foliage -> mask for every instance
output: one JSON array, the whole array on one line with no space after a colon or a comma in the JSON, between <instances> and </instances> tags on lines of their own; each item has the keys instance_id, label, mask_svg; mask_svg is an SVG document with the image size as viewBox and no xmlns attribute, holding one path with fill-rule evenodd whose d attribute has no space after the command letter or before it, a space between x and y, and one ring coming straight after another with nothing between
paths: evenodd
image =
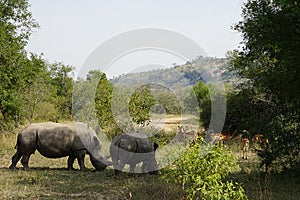
<instances>
[{"instance_id":1,"label":"foliage","mask_svg":"<svg viewBox=\"0 0 300 200\"><path fill-rule=\"evenodd\" d=\"M8 50L13 50L8 47L15 48L16 46L19 51L16 52L22 51L24 46L28 43L29 36L31 35L33 29L38 27L38 25L34 19L33 19L32 15L28 10L29 5L28 1L20 0L9 0L11 1L4 0L0 0L0 19L1 41L1 46ZM11 51L10 51L6 52L7 57ZM1 52L2 56L4 57L5 52Z\"/></svg>"},{"instance_id":2,"label":"foliage","mask_svg":"<svg viewBox=\"0 0 300 200\"><path fill-rule=\"evenodd\" d=\"M113 115L111 109L111 102L113 90L113 87L109 80L107 79L105 74L100 72L99 76L98 83L96 91L95 103L95 107L98 120L101 127L106 128L110 126L114 123L113 119Z\"/></svg>"},{"instance_id":3,"label":"foliage","mask_svg":"<svg viewBox=\"0 0 300 200\"><path fill-rule=\"evenodd\" d=\"M174 92L167 88L159 85L151 85L151 91L155 99L155 106L151 111L158 114L181 114L181 107L180 103L178 99L179 97L174 94Z\"/></svg>"},{"instance_id":4,"label":"foliage","mask_svg":"<svg viewBox=\"0 0 300 200\"><path fill-rule=\"evenodd\" d=\"M35 77L30 80L30 84L21 91L20 90L18 94L18 98L22 101L24 112L24 118L31 122L37 120L37 121L42 120L49 120L53 121L57 120L59 115L54 111L56 111L55 98L55 88L52 86L51 81L50 73L47 69L47 63L41 56L31 55L31 62L32 66L31 69L35 68L38 69L30 73L35 73Z\"/></svg>"},{"instance_id":5,"label":"foliage","mask_svg":"<svg viewBox=\"0 0 300 200\"><path fill-rule=\"evenodd\" d=\"M50 64L45 61L42 56L38 56L25 51L25 47L33 30L38 27L38 25L28 10L29 6L28 1L18 0L5 1L0 0L0 5L0 95L0 121L1 119L0 129L6 129L11 130L15 127L28 120L29 122L43 120L50 120L55 121L61 118L69 118L71 113L71 96L73 81L71 73L73 68L60 63L54 64Z\"/></svg>"},{"instance_id":6,"label":"foliage","mask_svg":"<svg viewBox=\"0 0 300 200\"><path fill-rule=\"evenodd\" d=\"M194 85L198 83L201 79L202 77L201 78L201 73L195 70L191 70L193 71L186 71L183 76L187 79L189 80L190 84Z\"/></svg>"},{"instance_id":7,"label":"foliage","mask_svg":"<svg viewBox=\"0 0 300 200\"><path fill-rule=\"evenodd\" d=\"M236 24L234 29L242 33L244 46L241 51L232 52L232 69L243 81L244 86L241 92L232 98L243 97L251 100L242 104L251 106L250 113L242 116L241 120L247 123L249 128L253 122L260 124L252 126L253 132L264 131L262 134L269 138L271 145L272 152L282 165L289 167L290 163L299 162L300 144L299 130L300 100L300 85L299 81L300 73L300 58L299 54L300 50L300 5L298 1L294 0L289 1L283 0L251 0L244 4L243 9L243 20ZM252 92L247 94L247 90ZM230 112L234 113L233 108Z\"/></svg>"},{"instance_id":8,"label":"foliage","mask_svg":"<svg viewBox=\"0 0 300 200\"><path fill-rule=\"evenodd\" d=\"M97 124L111 137L121 132L134 131L135 129L134 125L146 125L150 120L150 110L156 101L150 91L150 87L146 85L135 89L122 86L114 86L112 82L108 80L105 73L94 69L87 74L87 79L85 80L80 79L76 82L73 94L73 114L77 120L84 121L94 124L93 120L97 119ZM96 86L96 90L92 89Z\"/></svg>"},{"instance_id":9,"label":"foliage","mask_svg":"<svg viewBox=\"0 0 300 200\"><path fill-rule=\"evenodd\" d=\"M212 117L215 117L212 115L218 115L222 112L224 112L222 102L226 101L225 100L225 95L221 93L218 88L214 84L210 83L206 86L203 82L199 81L198 85L194 86L194 88L195 94L198 100L199 105L199 109L200 121L202 125L205 129L208 129L211 124L211 128L217 127L218 120L212 121L211 122ZM214 108L212 106L213 104ZM215 131L217 130L212 130Z\"/></svg>"},{"instance_id":10,"label":"foliage","mask_svg":"<svg viewBox=\"0 0 300 200\"><path fill-rule=\"evenodd\" d=\"M147 125L150 121L150 110L153 105L154 105L155 101L154 97L151 93L150 87L149 85L145 85L136 89L134 93L131 96L129 104L129 112L132 118L135 123L143 125Z\"/></svg>"},{"instance_id":11,"label":"foliage","mask_svg":"<svg viewBox=\"0 0 300 200\"><path fill-rule=\"evenodd\" d=\"M191 147L176 161L175 165L164 171L163 179L169 182L174 182L180 184L186 192L189 199L194 199L198 198L203 199L246 199L244 191L240 185L231 181L225 180L228 175L235 172L239 169L236 163L234 156L229 152L218 146L203 146L199 143L198 143Z\"/></svg>"},{"instance_id":12,"label":"foliage","mask_svg":"<svg viewBox=\"0 0 300 200\"><path fill-rule=\"evenodd\" d=\"M65 65L62 63L54 63L49 66L50 75L51 79L51 84L54 88L56 92L57 101L57 105L61 114L63 118L70 118L71 116L72 104L72 94L74 82L73 79L73 72L74 68L71 66Z\"/></svg>"},{"instance_id":13,"label":"foliage","mask_svg":"<svg viewBox=\"0 0 300 200\"><path fill-rule=\"evenodd\" d=\"M19 90L21 91L29 85L31 80L35 78L35 68L31 65L31 60L27 58L24 48L33 29L37 27L38 25L32 17L31 13L28 10L28 1L17 0L7 1L1 0L0 3L0 119L7 123L16 125L20 123L23 112L22 108L23 106L21 101L17 98Z\"/></svg>"},{"instance_id":14,"label":"foliage","mask_svg":"<svg viewBox=\"0 0 300 200\"><path fill-rule=\"evenodd\" d=\"M243 10L243 14L244 20L238 23L234 28L243 34L243 42L245 45L243 51L238 52L238 58L234 60L234 68L242 78L250 79L254 86L260 89L264 92L270 93L281 103L293 105L299 109L300 82L298 78L300 75L299 67L300 59L299 55L300 49L299 43L300 41L300 21L299 17L300 11L300 3L296 0L287 1L285 0L252 0L245 4Z\"/></svg>"},{"instance_id":15,"label":"foliage","mask_svg":"<svg viewBox=\"0 0 300 200\"><path fill-rule=\"evenodd\" d=\"M100 126L112 137L118 133L122 132L119 128L115 119L113 115L112 108L112 97L114 89L114 88L111 82L107 79L106 74L99 71L90 71L87 80L88 80L93 76L90 74L94 73L93 78L97 78L98 82L95 97L95 105L96 115Z\"/></svg>"},{"instance_id":16,"label":"foliage","mask_svg":"<svg viewBox=\"0 0 300 200\"><path fill-rule=\"evenodd\" d=\"M193 91L195 94L196 98L197 98L200 105L206 100L204 99L208 99L210 94L208 86L202 81L199 81L198 84L193 86Z\"/></svg>"}]
</instances>

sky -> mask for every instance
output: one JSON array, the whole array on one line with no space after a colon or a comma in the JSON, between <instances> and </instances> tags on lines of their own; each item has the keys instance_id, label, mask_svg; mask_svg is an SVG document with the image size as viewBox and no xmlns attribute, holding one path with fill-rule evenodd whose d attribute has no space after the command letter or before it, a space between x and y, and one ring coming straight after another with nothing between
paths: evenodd
<instances>
[{"instance_id":1,"label":"sky","mask_svg":"<svg viewBox=\"0 0 300 200\"><path fill-rule=\"evenodd\" d=\"M50 62L60 62L75 67L77 75L81 73L82 68L86 67L87 63L105 72L110 77L114 77L124 73L136 71L146 68L151 65L157 65L167 67L172 67L174 63L179 64L185 63L188 59L173 52L173 46L166 50L158 48L150 49L140 47L138 50L128 49L128 52L117 51L123 48L123 43L115 43L113 47L116 54L112 54L113 49L104 49L109 47L112 48L109 44L117 41L118 36L128 33L132 33L130 39L126 44L134 41L137 36L135 30L146 29L166 30L185 37L197 44L204 50L206 56L215 57L225 57L226 52L229 50L237 49L241 40L241 35L230 27L241 20L241 12L242 0L191 0L187 1L179 0L165 0L161 1L155 0L112 0L108 1L102 0L53 0L49 1L33 0L28 0L31 5L30 10L41 27L33 32L26 50L38 54L43 53L45 58ZM92 54L97 52L97 48L102 50L96 56L98 60L92 63L88 62ZM163 42L176 43L176 39L170 36L170 42L167 36ZM152 36L148 34L144 37L150 40ZM106 66L95 66L97 65L108 65Z\"/></svg>"}]
</instances>

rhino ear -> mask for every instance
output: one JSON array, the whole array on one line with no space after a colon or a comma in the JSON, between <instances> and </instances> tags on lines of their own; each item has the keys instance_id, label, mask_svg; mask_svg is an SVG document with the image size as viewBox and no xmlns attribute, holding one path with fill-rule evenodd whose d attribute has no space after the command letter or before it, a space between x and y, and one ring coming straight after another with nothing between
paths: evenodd
<instances>
[{"instance_id":1,"label":"rhino ear","mask_svg":"<svg viewBox=\"0 0 300 200\"><path fill-rule=\"evenodd\" d=\"M99 139L95 136L93 137L94 147L96 148L100 148L101 150L101 146L102 148L100 141L99 143Z\"/></svg>"},{"instance_id":2,"label":"rhino ear","mask_svg":"<svg viewBox=\"0 0 300 200\"><path fill-rule=\"evenodd\" d=\"M160 146L158 144L154 142L153 147L154 147L154 151L156 151L156 149Z\"/></svg>"}]
</instances>

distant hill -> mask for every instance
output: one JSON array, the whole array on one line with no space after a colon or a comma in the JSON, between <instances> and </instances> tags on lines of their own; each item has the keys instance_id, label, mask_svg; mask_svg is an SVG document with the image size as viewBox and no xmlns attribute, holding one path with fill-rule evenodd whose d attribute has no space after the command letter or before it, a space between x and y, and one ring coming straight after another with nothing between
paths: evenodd
<instances>
[{"instance_id":1,"label":"distant hill","mask_svg":"<svg viewBox=\"0 0 300 200\"><path fill-rule=\"evenodd\" d=\"M228 71L229 63L230 60L226 58L216 58L204 57L200 57L196 59L183 65L179 65L171 68L165 69L157 69L145 72L142 72L125 74L111 80L115 85L120 86L125 86L130 87L139 85L150 84L159 84L171 89L176 89L194 85L198 83L199 79L205 82L218 81L222 80L227 83L232 81L234 79L234 75Z\"/></svg>"}]
</instances>

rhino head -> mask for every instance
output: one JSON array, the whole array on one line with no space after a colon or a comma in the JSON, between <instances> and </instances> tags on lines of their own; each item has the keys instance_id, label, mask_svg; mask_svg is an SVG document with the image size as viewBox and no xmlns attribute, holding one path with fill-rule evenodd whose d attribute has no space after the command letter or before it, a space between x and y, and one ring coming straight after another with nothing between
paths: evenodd
<instances>
[{"instance_id":1,"label":"rhino head","mask_svg":"<svg viewBox=\"0 0 300 200\"><path fill-rule=\"evenodd\" d=\"M82 123L76 123L77 134L78 133L79 134L81 142L87 151L90 156L90 160L93 166L96 170L96 171L100 171L104 170L108 166L112 165L112 162L111 162L104 158L101 151L102 147L101 143L97 136L96 132L90 127Z\"/></svg>"},{"instance_id":2,"label":"rhino head","mask_svg":"<svg viewBox=\"0 0 300 200\"><path fill-rule=\"evenodd\" d=\"M112 162L108 161L109 160L102 158L104 157L99 157L98 159L91 155L90 156L90 160L93 166L96 170L97 171L101 171L105 170L107 166L111 166L112 164Z\"/></svg>"}]
</instances>

